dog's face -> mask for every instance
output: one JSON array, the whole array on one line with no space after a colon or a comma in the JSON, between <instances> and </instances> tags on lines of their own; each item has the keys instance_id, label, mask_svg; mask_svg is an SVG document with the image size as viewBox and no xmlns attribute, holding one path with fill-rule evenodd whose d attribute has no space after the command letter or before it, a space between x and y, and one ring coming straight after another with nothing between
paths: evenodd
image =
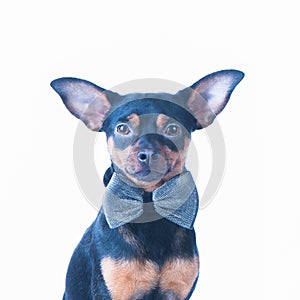
<instances>
[{"instance_id":1,"label":"dog's face","mask_svg":"<svg viewBox=\"0 0 300 300\"><path fill-rule=\"evenodd\" d=\"M139 115L133 112L124 117L118 118L112 123L112 129L107 134L108 148L114 165L124 174L136 184L142 187L147 188L154 187L158 184L167 180L177 174L181 173L184 167L186 155L190 140L190 133L184 125L177 120L165 114L153 113Z\"/></svg>"},{"instance_id":2,"label":"dog's face","mask_svg":"<svg viewBox=\"0 0 300 300\"><path fill-rule=\"evenodd\" d=\"M207 76L197 82L189 88L180 91L174 95L163 93L134 94L122 95L101 88L84 80L72 78L62 78L54 81L50 84L59 94L70 112L83 121L92 130L106 132L108 147L112 161L117 171L121 172L137 185L149 191L160 185L165 181L182 172L184 168L192 131L206 127L212 123L217 114L221 112L227 103L234 88L244 76L242 72L233 70L220 71Z\"/></svg>"}]
</instances>

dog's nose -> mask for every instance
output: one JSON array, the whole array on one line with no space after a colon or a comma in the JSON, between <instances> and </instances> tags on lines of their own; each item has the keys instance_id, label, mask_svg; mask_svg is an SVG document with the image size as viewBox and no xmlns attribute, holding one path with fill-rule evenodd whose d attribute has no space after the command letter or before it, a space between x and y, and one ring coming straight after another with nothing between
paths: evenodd
<instances>
[{"instance_id":1,"label":"dog's nose","mask_svg":"<svg viewBox=\"0 0 300 300\"><path fill-rule=\"evenodd\" d=\"M137 157L139 161L144 163L149 161L150 160L154 161L159 159L160 155L158 153L154 153L153 150L147 149L139 152L138 151Z\"/></svg>"},{"instance_id":2,"label":"dog's nose","mask_svg":"<svg viewBox=\"0 0 300 300\"><path fill-rule=\"evenodd\" d=\"M142 151L138 153L137 156L139 161L142 162L146 162L148 160L149 156L149 154L147 152L143 151Z\"/></svg>"}]
</instances>

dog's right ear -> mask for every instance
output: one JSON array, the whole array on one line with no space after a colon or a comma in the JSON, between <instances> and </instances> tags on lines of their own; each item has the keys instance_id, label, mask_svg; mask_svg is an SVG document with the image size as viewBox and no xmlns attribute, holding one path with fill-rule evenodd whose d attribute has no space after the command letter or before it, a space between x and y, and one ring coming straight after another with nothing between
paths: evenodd
<instances>
[{"instance_id":1,"label":"dog's right ear","mask_svg":"<svg viewBox=\"0 0 300 300\"><path fill-rule=\"evenodd\" d=\"M112 104L108 97L117 94L99 87L92 83L85 80L74 78L61 78L55 80L51 82L51 87L59 94L68 110L75 116L81 120L85 123L87 127L94 131L98 131L101 130L104 121L108 113L110 112Z\"/></svg>"}]
</instances>

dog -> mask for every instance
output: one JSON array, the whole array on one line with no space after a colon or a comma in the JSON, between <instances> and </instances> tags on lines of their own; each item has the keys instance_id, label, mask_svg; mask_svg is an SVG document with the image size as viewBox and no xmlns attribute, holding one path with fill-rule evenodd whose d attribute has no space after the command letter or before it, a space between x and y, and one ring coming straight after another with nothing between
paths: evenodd
<instances>
[{"instance_id":1,"label":"dog","mask_svg":"<svg viewBox=\"0 0 300 300\"><path fill-rule=\"evenodd\" d=\"M187 88L181 90L174 94L163 93L134 93L123 95L102 88L85 80L74 78L60 78L51 82L52 88L59 94L68 110L91 130L106 133L108 149L111 159L111 167L105 172L103 180L106 188L102 206L95 221L87 230L72 256L67 273L63 300L119 300L156 299L179 300L190 299L196 285L199 274L199 257L193 225L196 217L199 202L197 192L192 176L185 166L186 158L192 132L209 126L226 105L234 89L245 75L239 70L222 70L206 76Z\"/></svg>"}]
</instances>

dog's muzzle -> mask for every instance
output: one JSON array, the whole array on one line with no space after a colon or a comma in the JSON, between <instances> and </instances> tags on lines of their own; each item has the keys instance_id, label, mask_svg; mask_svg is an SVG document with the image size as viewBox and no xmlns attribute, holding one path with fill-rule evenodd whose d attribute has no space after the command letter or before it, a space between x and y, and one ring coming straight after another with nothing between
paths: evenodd
<instances>
[{"instance_id":1,"label":"dog's muzzle","mask_svg":"<svg viewBox=\"0 0 300 300\"><path fill-rule=\"evenodd\" d=\"M164 137L158 134L154 134L146 134L140 137L132 144L132 148L130 153L126 162L126 172L140 180L147 181L159 180L165 176L169 172L170 168L170 161L165 150L167 148L177 149L175 145Z\"/></svg>"}]
</instances>

